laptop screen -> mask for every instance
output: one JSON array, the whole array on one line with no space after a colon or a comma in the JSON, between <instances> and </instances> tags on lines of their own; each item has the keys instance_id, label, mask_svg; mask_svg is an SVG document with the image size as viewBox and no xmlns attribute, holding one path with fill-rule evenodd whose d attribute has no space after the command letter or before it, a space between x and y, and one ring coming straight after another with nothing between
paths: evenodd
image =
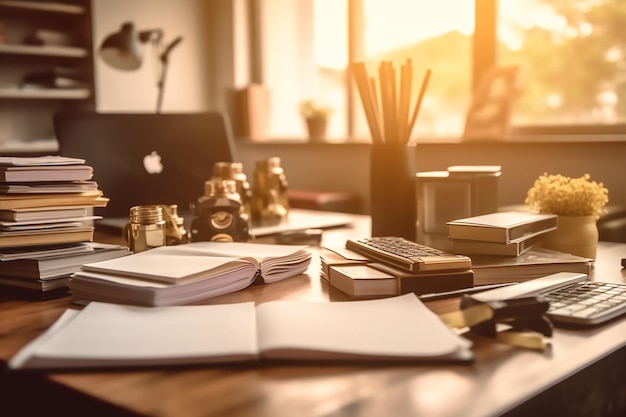
<instances>
[{"instance_id":1,"label":"laptop screen","mask_svg":"<svg viewBox=\"0 0 626 417\"><path fill-rule=\"evenodd\" d=\"M130 206L146 204L177 204L180 214L190 213L189 205L204 194L204 182L211 178L214 162L231 162L236 160L236 151L229 119L224 114L217 112L189 114L122 114L100 113L58 113L54 115L54 127L61 155L82 158L94 169L93 179L98 183L98 187L110 200L107 208L95 209L95 214L108 218L128 218Z\"/></svg>"}]
</instances>

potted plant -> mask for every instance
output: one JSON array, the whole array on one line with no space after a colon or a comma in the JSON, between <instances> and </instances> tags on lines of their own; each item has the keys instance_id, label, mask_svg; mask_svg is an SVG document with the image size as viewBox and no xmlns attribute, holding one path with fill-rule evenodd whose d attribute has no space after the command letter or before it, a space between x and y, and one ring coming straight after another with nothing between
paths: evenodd
<instances>
[{"instance_id":1,"label":"potted plant","mask_svg":"<svg viewBox=\"0 0 626 417\"><path fill-rule=\"evenodd\" d=\"M592 181L588 173L578 178L572 178L561 175L549 175L545 173L536 179L533 185L528 191L525 203L529 205L532 210L541 213L549 213L558 215L558 225L557 230L547 233L542 241L544 247L589 258L595 259L597 247L598 233L596 222L605 211L605 207L608 202L608 191L601 182Z\"/></svg>"},{"instance_id":2,"label":"potted plant","mask_svg":"<svg viewBox=\"0 0 626 417\"><path fill-rule=\"evenodd\" d=\"M328 106L317 103L313 100L310 99L300 102L300 113L305 120L309 134L310 141L322 141L325 139L326 135L327 122L328 118L332 112L332 108Z\"/></svg>"}]
</instances>

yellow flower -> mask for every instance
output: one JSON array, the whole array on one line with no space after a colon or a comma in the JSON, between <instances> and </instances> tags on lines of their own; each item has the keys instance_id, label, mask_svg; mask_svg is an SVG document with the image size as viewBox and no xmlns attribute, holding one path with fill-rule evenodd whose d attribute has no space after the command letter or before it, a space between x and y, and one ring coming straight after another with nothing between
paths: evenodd
<instances>
[{"instance_id":1,"label":"yellow flower","mask_svg":"<svg viewBox=\"0 0 626 417\"><path fill-rule=\"evenodd\" d=\"M606 211L605 206L608 202L608 191L603 184L590 180L590 175L586 174L578 178L572 178L560 175L549 175L545 173L535 180L534 184L528 191L525 203L530 205L531 209L540 213L548 213L569 216L593 215L597 219Z\"/></svg>"}]
</instances>

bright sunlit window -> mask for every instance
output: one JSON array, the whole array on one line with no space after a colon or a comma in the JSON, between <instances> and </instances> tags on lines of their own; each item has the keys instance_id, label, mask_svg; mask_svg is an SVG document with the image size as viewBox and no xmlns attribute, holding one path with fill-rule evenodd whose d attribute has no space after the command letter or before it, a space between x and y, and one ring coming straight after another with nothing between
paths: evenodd
<instances>
[{"instance_id":1,"label":"bright sunlit window","mask_svg":"<svg viewBox=\"0 0 626 417\"><path fill-rule=\"evenodd\" d=\"M463 132L465 114L469 101L471 89L471 37L473 32L474 18L473 2L464 0L363 0L364 23L362 36L364 53L363 59L368 65L368 73L375 74L381 61L392 61L397 70L408 57L412 61L414 82L411 94L411 103L415 102L425 71L431 68L432 74L412 136L458 136ZM366 123L360 122L355 125L355 136L369 136ZM360 105L357 114L362 114Z\"/></svg>"},{"instance_id":2,"label":"bright sunlit window","mask_svg":"<svg viewBox=\"0 0 626 417\"><path fill-rule=\"evenodd\" d=\"M351 61L365 61L370 75L376 75L381 61L392 61L397 70L408 57L413 62L413 80L421 80L427 68L433 71L412 138L441 137L457 138L462 135L476 76L486 69L477 66L478 54L485 52L497 58L496 66L519 65L521 69L521 89L514 105L512 120L514 127L568 127L585 125L590 130L625 124L626 118L626 87L626 39L622 33L622 22L626 21L626 0L476 0L480 6L475 13L475 2L464 0L261 0L264 78L271 95L271 136L277 138L306 138L306 129L298 110L300 101L311 99L333 109L329 123L328 142L369 141L369 132L357 90L348 68ZM475 14L496 17L492 27L498 38L480 37L475 40ZM412 95L414 101L418 93L419 83L414 81Z\"/></svg>"}]
</instances>

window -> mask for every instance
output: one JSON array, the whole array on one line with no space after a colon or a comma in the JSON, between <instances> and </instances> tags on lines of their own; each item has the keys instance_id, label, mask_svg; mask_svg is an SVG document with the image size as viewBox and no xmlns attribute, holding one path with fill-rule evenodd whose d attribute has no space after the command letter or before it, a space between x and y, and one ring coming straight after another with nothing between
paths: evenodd
<instances>
[{"instance_id":1,"label":"window","mask_svg":"<svg viewBox=\"0 0 626 417\"><path fill-rule=\"evenodd\" d=\"M411 59L414 71L412 96L414 101L424 72L430 67L432 75L412 137L461 137L473 90L484 73L493 65L517 65L521 67L521 90L513 112L514 133L561 132L622 132L626 121L626 94L626 39L622 34L622 22L626 20L626 2L621 0L428 0L261 0L263 79L271 94L271 136L278 138L306 138L305 124L298 113L299 102L311 98L333 108L328 135L328 141L369 140L369 133L358 94L348 69L350 61L365 61L370 75L376 75L380 61L391 60L397 70L407 58Z\"/></svg>"},{"instance_id":2,"label":"window","mask_svg":"<svg viewBox=\"0 0 626 417\"><path fill-rule=\"evenodd\" d=\"M500 0L498 10L498 55L502 63L520 63L525 73L524 93L517 104L514 119L515 125L526 126L591 125L608 126L626 122L626 40L623 35L623 23L626 19L626 2L619 0L581 0L577 1L521 0Z\"/></svg>"},{"instance_id":3,"label":"window","mask_svg":"<svg viewBox=\"0 0 626 417\"><path fill-rule=\"evenodd\" d=\"M354 27L358 47L353 59L366 61L369 75L376 76L381 61L391 61L398 73L402 64L410 57L413 69L411 103L415 104L426 69L431 69L432 73L413 133L418 136L458 136L463 131L465 114L469 101L471 86L471 36L474 29L474 16L473 3L466 0L364 0L362 4L363 28ZM369 137L366 122L355 123L354 134L358 137ZM358 114L362 116L360 100L354 100L359 110ZM357 50L362 48L362 54Z\"/></svg>"}]
</instances>

